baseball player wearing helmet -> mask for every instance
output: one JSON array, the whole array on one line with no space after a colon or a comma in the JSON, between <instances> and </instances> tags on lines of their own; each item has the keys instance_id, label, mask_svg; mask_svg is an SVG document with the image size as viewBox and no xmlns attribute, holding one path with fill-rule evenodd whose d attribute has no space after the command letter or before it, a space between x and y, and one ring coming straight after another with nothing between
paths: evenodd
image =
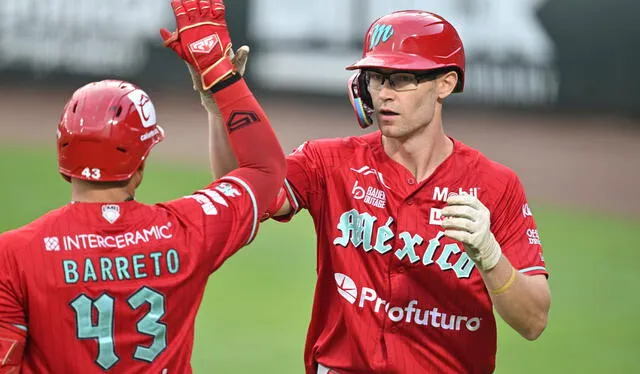
<instances>
[{"instance_id":1,"label":"baseball player wearing helmet","mask_svg":"<svg viewBox=\"0 0 640 374\"><path fill-rule=\"evenodd\" d=\"M443 102L453 93L464 91L465 59L463 45L454 27L439 15L423 11L398 11L379 18L370 27L365 37L362 59L347 68L355 71L347 86L358 123L365 128L375 123L380 131L357 137L308 141L287 157L287 176L282 191L269 209L268 215L285 222L304 207L312 215L317 231L317 284L305 351L306 374L319 373L361 374L373 373L488 373L494 371L496 351L496 323L492 308L515 330L528 340L536 339L547 325L550 295L539 236L520 181L512 170L488 159L482 153L445 134L442 122ZM221 119L212 114L213 169L218 176L234 167L232 158L223 153L225 138L219 135Z\"/></svg>"},{"instance_id":2,"label":"baseball player wearing helmet","mask_svg":"<svg viewBox=\"0 0 640 374\"><path fill-rule=\"evenodd\" d=\"M215 92L213 96L227 125L226 135L240 167L190 195L153 206L134 201L135 191L143 179L145 162L153 146L162 141L165 134L157 122L154 106L146 93L131 83L109 80L91 83L78 89L66 104L57 129L58 170L71 186L71 202L23 227L0 235L0 373L189 373L195 319L208 277L228 258L254 238L260 218L278 192L285 176L285 158L267 117L228 58L231 46L224 17L224 3L217 1L172 1L179 28L175 33L161 32L169 39L166 45L185 54L185 59L204 76L203 82ZM240 118L231 113L244 113Z\"/></svg>"}]
</instances>

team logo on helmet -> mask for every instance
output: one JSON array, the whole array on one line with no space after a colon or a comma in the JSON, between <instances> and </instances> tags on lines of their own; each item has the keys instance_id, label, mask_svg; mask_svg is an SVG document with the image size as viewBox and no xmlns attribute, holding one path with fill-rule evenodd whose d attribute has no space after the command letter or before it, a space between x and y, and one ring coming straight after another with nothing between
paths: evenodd
<instances>
[{"instance_id":1,"label":"team logo on helmet","mask_svg":"<svg viewBox=\"0 0 640 374\"><path fill-rule=\"evenodd\" d=\"M148 128L156 125L156 114L155 109L148 95L144 91L137 89L127 94L128 97L134 105L140 117L142 124L144 128Z\"/></svg>"},{"instance_id":2,"label":"team logo on helmet","mask_svg":"<svg viewBox=\"0 0 640 374\"><path fill-rule=\"evenodd\" d=\"M370 42L369 46L369 50L372 50L381 43L387 42L394 34L394 29L392 25L382 24L376 24L373 28L371 32Z\"/></svg>"}]
</instances>

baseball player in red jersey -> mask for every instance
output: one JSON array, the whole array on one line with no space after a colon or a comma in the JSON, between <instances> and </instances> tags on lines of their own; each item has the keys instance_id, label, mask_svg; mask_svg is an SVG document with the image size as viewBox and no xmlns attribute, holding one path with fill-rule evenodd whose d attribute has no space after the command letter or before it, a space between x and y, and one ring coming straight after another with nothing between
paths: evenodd
<instances>
[{"instance_id":1,"label":"baseball player in red jersey","mask_svg":"<svg viewBox=\"0 0 640 374\"><path fill-rule=\"evenodd\" d=\"M308 141L287 157L287 177L282 191L267 212L279 221L287 221L300 209L307 209L315 221L317 236L317 281L313 309L305 350L306 374L435 373L490 373L495 369L496 329L493 307L508 324L528 340L536 339L546 326L551 297L538 232L517 174L443 132L442 104L450 94L463 91L465 66L463 45L454 27L439 15L422 11L398 11L380 18L371 25L365 37L362 59L347 68L356 71L347 86L359 124L366 128L375 122L380 130L360 137ZM210 115L215 156L211 159L216 175L233 170L235 161L225 152L219 117Z\"/></svg>"},{"instance_id":2,"label":"baseball player in red jersey","mask_svg":"<svg viewBox=\"0 0 640 374\"><path fill-rule=\"evenodd\" d=\"M285 176L285 159L268 119L228 57L231 45L224 18L224 7L222 1L172 1L179 30L174 33L163 31L169 47L180 52L203 76L202 84L211 89L227 125L228 138L240 167L191 195L157 205L145 205L134 200L135 190L143 179L144 163L153 146L163 140L165 131L157 124L154 106L145 92L131 83L110 80L91 83L77 90L65 106L58 126L57 139L59 171L71 185L71 203L46 215L23 227L0 235L0 373L189 373L195 319L208 277L230 256L253 239L258 229L259 218L276 195Z\"/></svg>"}]
</instances>

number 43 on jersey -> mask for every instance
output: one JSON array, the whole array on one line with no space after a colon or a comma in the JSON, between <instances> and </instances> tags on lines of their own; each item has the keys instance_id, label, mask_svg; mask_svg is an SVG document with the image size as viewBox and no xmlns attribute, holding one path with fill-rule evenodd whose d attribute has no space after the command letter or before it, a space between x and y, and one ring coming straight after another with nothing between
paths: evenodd
<instances>
[{"instance_id":1,"label":"number 43 on jersey","mask_svg":"<svg viewBox=\"0 0 640 374\"><path fill-rule=\"evenodd\" d=\"M92 299L83 294L79 296L70 303L71 307L75 310L77 335L78 339L97 339L98 353L95 362L106 371L112 368L119 360L113 334L114 328L114 305L117 300L106 293L104 293L96 299ZM136 310L144 304L149 304L149 312L136 322L137 331L152 338L152 342L148 347L137 346L132 356L136 359L151 363L167 346L167 325L159 321L165 315L165 298L162 294L147 287L143 287L126 300L131 310ZM97 317L95 325L92 319L92 308L97 310Z\"/></svg>"}]
</instances>

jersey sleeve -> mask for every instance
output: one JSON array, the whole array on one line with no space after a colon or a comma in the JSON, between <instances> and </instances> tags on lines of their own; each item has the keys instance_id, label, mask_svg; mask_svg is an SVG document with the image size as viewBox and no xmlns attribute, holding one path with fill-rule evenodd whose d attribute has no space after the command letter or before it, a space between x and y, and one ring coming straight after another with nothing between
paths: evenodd
<instances>
[{"instance_id":1,"label":"jersey sleeve","mask_svg":"<svg viewBox=\"0 0 640 374\"><path fill-rule=\"evenodd\" d=\"M492 214L492 220L491 224L492 230L504 254L516 269L525 274L529 275L542 274L549 276L545 265L540 238L534 218L528 205L523 187L518 177L513 172L509 179L508 186L503 196L499 198L496 208Z\"/></svg>"},{"instance_id":2,"label":"jersey sleeve","mask_svg":"<svg viewBox=\"0 0 640 374\"><path fill-rule=\"evenodd\" d=\"M26 335L27 327L26 315L24 305L25 296L21 285L20 276L17 260L11 251L9 234L0 235L0 328L22 334Z\"/></svg>"},{"instance_id":3,"label":"jersey sleeve","mask_svg":"<svg viewBox=\"0 0 640 374\"><path fill-rule=\"evenodd\" d=\"M209 272L213 272L242 247L250 243L256 236L259 224L258 209L255 194L250 185L239 177L227 175L206 187L180 199L165 203L161 205L173 212L184 227L188 236L189 246L197 243L201 248L205 263L209 266ZM197 238L192 237L197 234Z\"/></svg>"},{"instance_id":4,"label":"jersey sleeve","mask_svg":"<svg viewBox=\"0 0 640 374\"><path fill-rule=\"evenodd\" d=\"M319 153L316 149L314 142L307 141L294 150L291 154L287 156L287 175L283 187L287 198L292 208L290 214L273 217L273 219L283 222L289 221L296 213L302 209L308 209L314 196L318 196L323 189L323 182L321 170L321 163Z\"/></svg>"}]
</instances>

